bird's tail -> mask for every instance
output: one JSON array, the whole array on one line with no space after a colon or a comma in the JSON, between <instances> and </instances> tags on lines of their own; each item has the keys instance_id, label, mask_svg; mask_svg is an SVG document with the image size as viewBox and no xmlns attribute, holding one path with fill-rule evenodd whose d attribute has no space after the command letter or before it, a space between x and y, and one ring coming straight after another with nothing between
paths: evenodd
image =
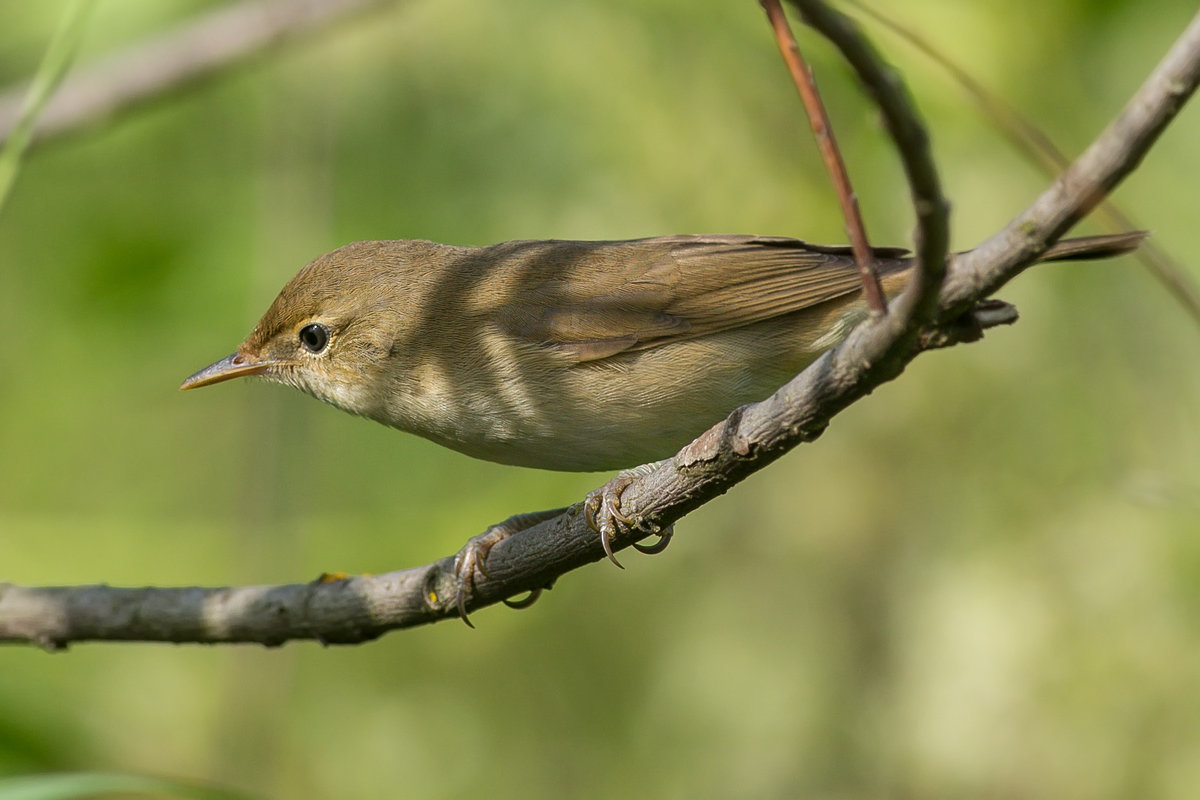
<instances>
[{"instance_id":1,"label":"bird's tail","mask_svg":"<svg viewBox=\"0 0 1200 800\"><path fill-rule=\"evenodd\" d=\"M1053 245L1042 254L1040 261L1087 260L1108 258L1134 251L1149 234L1148 230L1123 233L1082 237L1062 240Z\"/></svg>"}]
</instances>

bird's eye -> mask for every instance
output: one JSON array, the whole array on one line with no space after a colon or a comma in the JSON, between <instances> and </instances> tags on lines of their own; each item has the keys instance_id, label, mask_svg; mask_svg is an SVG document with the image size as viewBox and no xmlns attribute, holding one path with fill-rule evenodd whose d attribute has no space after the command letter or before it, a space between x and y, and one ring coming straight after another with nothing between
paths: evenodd
<instances>
[{"instance_id":1,"label":"bird's eye","mask_svg":"<svg viewBox=\"0 0 1200 800\"><path fill-rule=\"evenodd\" d=\"M300 344L308 351L315 354L322 352L327 347L329 340L329 332L325 325L317 323L311 323L300 329L298 336Z\"/></svg>"}]
</instances>

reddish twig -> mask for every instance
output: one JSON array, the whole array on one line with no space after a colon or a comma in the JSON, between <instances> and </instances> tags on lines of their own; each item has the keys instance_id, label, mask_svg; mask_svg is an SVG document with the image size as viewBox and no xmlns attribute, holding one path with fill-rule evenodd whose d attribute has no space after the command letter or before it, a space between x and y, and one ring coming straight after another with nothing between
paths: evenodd
<instances>
[{"instance_id":1,"label":"reddish twig","mask_svg":"<svg viewBox=\"0 0 1200 800\"><path fill-rule=\"evenodd\" d=\"M772 27L778 46L802 100L819 148L834 185L846 223L846 229L862 280L865 299L872 313L885 314L887 307L875 267L874 260L855 194L834 136L830 121L820 97L811 70L804 60L778 0L759 0Z\"/></svg>"}]
</instances>

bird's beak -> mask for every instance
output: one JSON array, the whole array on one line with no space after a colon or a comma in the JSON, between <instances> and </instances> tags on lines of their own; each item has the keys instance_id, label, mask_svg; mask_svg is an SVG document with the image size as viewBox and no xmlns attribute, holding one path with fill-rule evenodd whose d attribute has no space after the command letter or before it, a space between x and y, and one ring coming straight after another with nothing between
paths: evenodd
<instances>
[{"instance_id":1,"label":"bird's beak","mask_svg":"<svg viewBox=\"0 0 1200 800\"><path fill-rule=\"evenodd\" d=\"M261 374L276 363L269 360L257 360L241 353L234 353L202 369L184 380L180 387L181 390L187 390L217 383L239 377Z\"/></svg>"}]
</instances>

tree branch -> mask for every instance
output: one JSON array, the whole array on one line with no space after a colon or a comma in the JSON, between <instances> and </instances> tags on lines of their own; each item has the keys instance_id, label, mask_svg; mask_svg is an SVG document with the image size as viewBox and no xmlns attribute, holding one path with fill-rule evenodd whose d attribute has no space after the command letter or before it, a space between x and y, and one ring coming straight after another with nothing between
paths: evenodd
<instances>
[{"instance_id":1,"label":"tree branch","mask_svg":"<svg viewBox=\"0 0 1200 800\"><path fill-rule=\"evenodd\" d=\"M1118 118L1046 193L1004 230L969 255L954 260L941 287L946 247L946 212L923 130L897 78L884 67L855 29L817 2L794 0L809 21L837 44L879 104L906 166L917 211L919 274L885 317L870 319L766 401L741 407L650 473L633 481L622 495L622 509L648 528L669 525L802 442L817 438L837 413L896 375L923 349L977 338L978 326L960 324L963 312L1022 270L1134 168L1200 81L1200 21L1198 17ZM317 581L304 585L213 589L116 589L104 586L31 588L0 584L0 640L30 642L53 648L89 639L211 642L255 642L272 645L303 637L336 644L366 641L392 629L418 625L457 615L453 556L432 564L379 576ZM568 571L604 557L598 535L585 524L579 502L559 516L529 528L494 546L468 607L472 611L521 592L544 587ZM980 327L1012 318L985 305L973 320ZM647 534L619 530L612 543L618 549Z\"/></svg>"},{"instance_id":2,"label":"tree branch","mask_svg":"<svg viewBox=\"0 0 1200 800\"><path fill-rule=\"evenodd\" d=\"M338 19L387 4L388 0L249 0L233 6L226 6L188 22L175 29L88 66L68 77L49 101L34 130L35 143L78 130L175 91L181 90L298 36L316 32ZM7 140L16 126L27 87L19 86L0 92L0 144Z\"/></svg>"}]
</instances>

